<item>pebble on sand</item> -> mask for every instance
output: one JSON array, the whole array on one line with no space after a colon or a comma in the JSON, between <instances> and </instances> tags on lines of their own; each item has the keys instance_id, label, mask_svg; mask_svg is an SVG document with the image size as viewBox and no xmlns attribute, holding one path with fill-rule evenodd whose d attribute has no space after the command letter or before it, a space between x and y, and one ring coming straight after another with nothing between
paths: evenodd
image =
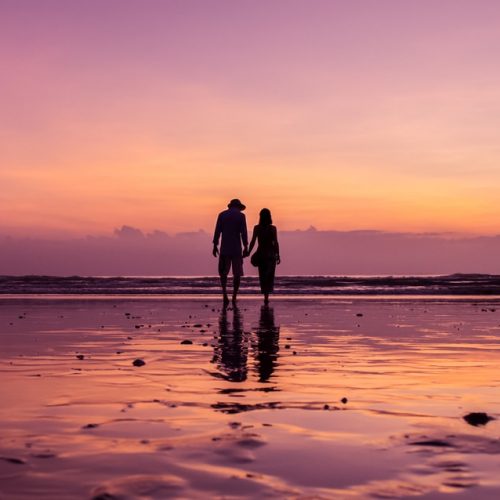
<instances>
[{"instance_id":1,"label":"pebble on sand","mask_svg":"<svg viewBox=\"0 0 500 500\"><path fill-rule=\"evenodd\" d=\"M97 428L98 426L98 424L93 423L89 423L82 427L82 429L90 429Z\"/></svg>"},{"instance_id":2,"label":"pebble on sand","mask_svg":"<svg viewBox=\"0 0 500 500\"><path fill-rule=\"evenodd\" d=\"M473 412L464 416L463 418L469 425L476 426L483 426L485 425L490 421L495 419L487 414L488 413L483 412Z\"/></svg>"},{"instance_id":3,"label":"pebble on sand","mask_svg":"<svg viewBox=\"0 0 500 500\"><path fill-rule=\"evenodd\" d=\"M118 496L117 498L116 496L106 492L102 492L104 493L101 493L92 497L92 500L117 500Z\"/></svg>"},{"instance_id":4,"label":"pebble on sand","mask_svg":"<svg viewBox=\"0 0 500 500\"><path fill-rule=\"evenodd\" d=\"M26 463L24 460L16 458L10 457L0 457L0 459L1 459L10 463L16 464L18 465L22 465Z\"/></svg>"},{"instance_id":5,"label":"pebble on sand","mask_svg":"<svg viewBox=\"0 0 500 500\"><path fill-rule=\"evenodd\" d=\"M363 313L357 313L356 316L359 317L363 317Z\"/></svg>"},{"instance_id":6,"label":"pebble on sand","mask_svg":"<svg viewBox=\"0 0 500 500\"><path fill-rule=\"evenodd\" d=\"M82 360L86 357L82 354L78 354L77 356L76 354L76 358L80 360Z\"/></svg>"},{"instance_id":7,"label":"pebble on sand","mask_svg":"<svg viewBox=\"0 0 500 500\"><path fill-rule=\"evenodd\" d=\"M132 364L134 365L132 366L140 367L145 365L146 364L144 360L137 358L139 359L135 359Z\"/></svg>"},{"instance_id":8,"label":"pebble on sand","mask_svg":"<svg viewBox=\"0 0 500 500\"><path fill-rule=\"evenodd\" d=\"M184 345L189 345L194 343L191 340L187 339L180 342L180 344Z\"/></svg>"},{"instance_id":9,"label":"pebble on sand","mask_svg":"<svg viewBox=\"0 0 500 500\"><path fill-rule=\"evenodd\" d=\"M348 400L346 397L343 397L341 400L342 403L345 404L349 401Z\"/></svg>"}]
</instances>

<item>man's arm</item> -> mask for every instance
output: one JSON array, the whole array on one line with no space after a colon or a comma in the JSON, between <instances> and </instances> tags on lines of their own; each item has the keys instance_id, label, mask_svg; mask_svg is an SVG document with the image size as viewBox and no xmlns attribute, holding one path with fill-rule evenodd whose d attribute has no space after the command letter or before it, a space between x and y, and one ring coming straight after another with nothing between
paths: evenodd
<instances>
[{"instance_id":1,"label":"man's arm","mask_svg":"<svg viewBox=\"0 0 500 500\"><path fill-rule=\"evenodd\" d=\"M216 224L214 233L213 242L213 250L212 252L214 257L217 257L218 253L218 245L220 237L222 230L222 225L221 216L219 213Z\"/></svg>"},{"instance_id":2,"label":"man's arm","mask_svg":"<svg viewBox=\"0 0 500 500\"><path fill-rule=\"evenodd\" d=\"M249 255L251 253L255 245L257 237L257 226L254 226L253 233L248 252Z\"/></svg>"},{"instance_id":3,"label":"man's arm","mask_svg":"<svg viewBox=\"0 0 500 500\"><path fill-rule=\"evenodd\" d=\"M242 214L243 218L242 219L242 225L240 233L241 235L241 239L244 247L243 254L244 256L248 256L248 234L247 229L246 218L244 214Z\"/></svg>"}]
</instances>

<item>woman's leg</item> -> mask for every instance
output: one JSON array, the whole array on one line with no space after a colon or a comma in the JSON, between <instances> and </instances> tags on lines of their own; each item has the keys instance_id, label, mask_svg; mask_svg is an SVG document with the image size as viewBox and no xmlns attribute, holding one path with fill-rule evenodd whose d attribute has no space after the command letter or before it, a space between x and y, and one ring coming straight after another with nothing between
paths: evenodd
<instances>
[{"instance_id":1,"label":"woman's leg","mask_svg":"<svg viewBox=\"0 0 500 500\"><path fill-rule=\"evenodd\" d=\"M259 274L261 277L261 290L264 295L264 302L267 304L269 301L269 295L273 290L274 283L275 263L271 261L267 261L262 267L262 270L259 266Z\"/></svg>"},{"instance_id":2,"label":"woman's leg","mask_svg":"<svg viewBox=\"0 0 500 500\"><path fill-rule=\"evenodd\" d=\"M259 281L261 293L265 294L265 266L264 264L260 264L258 267Z\"/></svg>"}]
</instances>

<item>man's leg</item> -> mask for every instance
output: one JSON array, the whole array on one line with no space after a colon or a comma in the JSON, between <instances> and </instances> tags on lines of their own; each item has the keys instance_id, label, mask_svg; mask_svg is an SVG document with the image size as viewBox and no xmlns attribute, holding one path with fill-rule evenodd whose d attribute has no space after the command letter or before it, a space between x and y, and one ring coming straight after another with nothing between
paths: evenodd
<instances>
[{"instance_id":1,"label":"man's leg","mask_svg":"<svg viewBox=\"0 0 500 500\"><path fill-rule=\"evenodd\" d=\"M224 302L229 301L227 294L227 275L220 275L220 280L223 294L223 298Z\"/></svg>"},{"instance_id":2,"label":"man's leg","mask_svg":"<svg viewBox=\"0 0 500 500\"><path fill-rule=\"evenodd\" d=\"M226 305L229 301L227 293L227 278L229 270L228 265L227 259L220 255L219 260L219 271L221 286L223 294L223 300Z\"/></svg>"},{"instance_id":3,"label":"man's leg","mask_svg":"<svg viewBox=\"0 0 500 500\"><path fill-rule=\"evenodd\" d=\"M237 295L239 290L241 278L243 274L243 257L236 257L232 259L233 281L233 293L232 300L235 304L237 300Z\"/></svg>"},{"instance_id":4,"label":"man's leg","mask_svg":"<svg viewBox=\"0 0 500 500\"><path fill-rule=\"evenodd\" d=\"M240 284L240 280L241 280L240 276L234 276L233 279L233 292L232 301L235 302L237 301L237 295L239 290Z\"/></svg>"}]
</instances>

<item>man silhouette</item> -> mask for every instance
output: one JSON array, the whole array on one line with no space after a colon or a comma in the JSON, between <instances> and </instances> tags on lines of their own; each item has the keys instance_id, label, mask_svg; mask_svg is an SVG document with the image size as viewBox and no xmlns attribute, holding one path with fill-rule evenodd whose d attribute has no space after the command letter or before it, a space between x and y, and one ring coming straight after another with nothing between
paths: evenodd
<instances>
[{"instance_id":1,"label":"man silhouette","mask_svg":"<svg viewBox=\"0 0 500 500\"><path fill-rule=\"evenodd\" d=\"M218 268L223 294L224 305L229 303L227 292L227 278L232 267L233 279L233 289L232 302L236 303L238 290L240 285L240 279L243 274L243 255L248 255L248 240L246 218L242 212L246 207L241 203L239 199L232 199L228 205L228 209L220 213L217 219L213 241L213 252L214 257L219 256ZM222 236L220 251L218 250L219 238ZM242 242L244 248L242 253Z\"/></svg>"}]
</instances>

